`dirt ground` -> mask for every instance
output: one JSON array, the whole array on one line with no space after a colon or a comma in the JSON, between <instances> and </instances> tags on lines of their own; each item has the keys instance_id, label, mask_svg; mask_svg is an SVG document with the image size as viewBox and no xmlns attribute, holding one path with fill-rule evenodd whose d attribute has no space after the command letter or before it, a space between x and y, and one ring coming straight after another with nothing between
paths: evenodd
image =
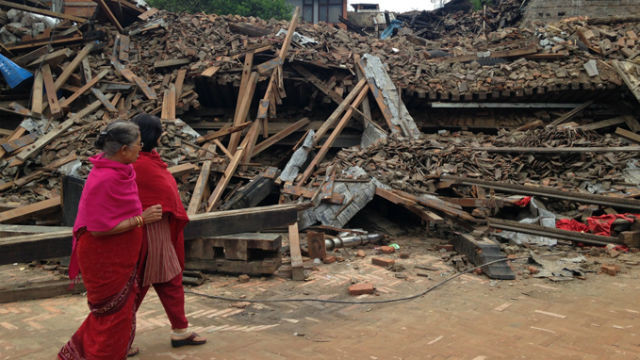
<instances>
[{"instance_id":1,"label":"dirt ground","mask_svg":"<svg viewBox=\"0 0 640 360\"><path fill-rule=\"evenodd\" d=\"M493 281L482 275L466 274L421 297L409 301L369 305L333 304L318 302L259 303L249 304L216 300L190 294L186 295L186 310L193 329L209 339L209 343L199 347L172 349L169 342L170 327L156 295L151 290L139 312L136 344L142 349L137 359L463 359L475 360L496 359L640 359L640 288L638 254L622 254L614 259L604 252L562 247L554 251L535 250L549 260L581 253L586 257L584 278L558 282L530 277L526 260L513 262L512 266L518 275L515 281ZM401 252L410 253L409 259L400 259L398 254L378 255L373 245L363 247L367 257L356 257L356 249L343 249L332 254L344 261L328 264L314 265L306 282L294 282L279 276L255 278L241 284L236 276L212 275L204 285L186 289L200 293L246 299L286 299L296 298L339 299L356 301L393 299L419 293L456 273L448 260L456 254L437 249L438 240L415 237L395 237ZM52 359L88 313L85 296L75 295L42 300L0 304L0 359ZM52 272L19 264L0 267L0 278L10 281L27 278L47 278ZM376 295L348 296L347 287L357 282L371 282L378 288ZM393 257L400 266L392 270L371 265L372 256ZM604 263L617 263L622 271L615 276L599 273L598 268Z\"/></svg>"}]
</instances>

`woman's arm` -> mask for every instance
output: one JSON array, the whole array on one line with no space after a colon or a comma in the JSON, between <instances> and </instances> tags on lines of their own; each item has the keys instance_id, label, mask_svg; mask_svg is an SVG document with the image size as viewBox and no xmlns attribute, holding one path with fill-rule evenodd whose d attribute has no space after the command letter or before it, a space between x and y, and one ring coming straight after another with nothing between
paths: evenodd
<instances>
[{"instance_id":1,"label":"woman's arm","mask_svg":"<svg viewBox=\"0 0 640 360\"><path fill-rule=\"evenodd\" d=\"M124 220L118 224L110 230L105 232L91 232L92 235L97 237L113 235L120 234L142 225L159 221L162 217L162 209L161 205L153 205L145 210L142 214L142 216L137 216Z\"/></svg>"}]
</instances>

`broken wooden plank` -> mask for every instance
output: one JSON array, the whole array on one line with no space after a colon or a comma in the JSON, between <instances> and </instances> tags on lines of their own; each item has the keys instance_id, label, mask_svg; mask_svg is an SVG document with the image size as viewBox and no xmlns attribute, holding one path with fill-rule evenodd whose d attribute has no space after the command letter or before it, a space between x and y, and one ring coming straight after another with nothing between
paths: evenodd
<instances>
[{"instance_id":1,"label":"broken wooden plank","mask_svg":"<svg viewBox=\"0 0 640 360\"><path fill-rule=\"evenodd\" d=\"M367 84L366 79L361 79L347 96L320 127L316 132L314 136L314 144L318 143L335 124L338 120L344 111L352 105L353 101Z\"/></svg>"},{"instance_id":2,"label":"broken wooden plank","mask_svg":"<svg viewBox=\"0 0 640 360\"><path fill-rule=\"evenodd\" d=\"M588 107L593 104L593 99L582 104L570 111L556 119L549 124L549 126L557 126L570 119Z\"/></svg>"},{"instance_id":3,"label":"broken wooden plank","mask_svg":"<svg viewBox=\"0 0 640 360\"><path fill-rule=\"evenodd\" d=\"M307 118L304 118L284 129L272 136L257 144L253 152L253 157L257 156L260 153L290 135L308 125L311 121Z\"/></svg>"},{"instance_id":4,"label":"broken wooden plank","mask_svg":"<svg viewBox=\"0 0 640 360\"><path fill-rule=\"evenodd\" d=\"M181 96L183 91L184 81L187 73L187 69L180 69L177 74L176 81L175 79L176 97L179 100Z\"/></svg>"},{"instance_id":5,"label":"broken wooden plank","mask_svg":"<svg viewBox=\"0 0 640 360\"><path fill-rule=\"evenodd\" d=\"M636 143L640 143L640 135L622 128L618 127L614 133L624 138L634 142Z\"/></svg>"},{"instance_id":6,"label":"broken wooden plank","mask_svg":"<svg viewBox=\"0 0 640 360\"><path fill-rule=\"evenodd\" d=\"M86 44L83 48L76 56L64 69L62 73L58 77L55 82L55 89L56 91L60 89L62 85L64 85L69 78L75 71L77 67L81 64L83 59L92 51L94 47L94 42L89 42L91 43Z\"/></svg>"},{"instance_id":7,"label":"broken wooden plank","mask_svg":"<svg viewBox=\"0 0 640 360\"><path fill-rule=\"evenodd\" d=\"M62 115L62 109L58 101L56 90L51 71L49 64L44 64L41 69L43 78L44 86L47 96L50 112L53 117L56 118Z\"/></svg>"},{"instance_id":8,"label":"broken wooden plank","mask_svg":"<svg viewBox=\"0 0 640 360\"><path fill-rule=\"evenodd\" d=\"M15 222L29 218L51 212L60 207L61 203L61 196L56 196L49 199L20 207L16 209L0 212L0 223Z\"/></svg>"},{"instance_id":9,"label":"broken wooden plank","mask_svg":"<svg viewBox=\"0 0 640 360\"><path fill-rule=\"evenodd\" d=\"M5 7L21 10L33 13L52 17L60 19L73 21L82 24L88 21L87 19L52 11L40 8L33 7L20 4L14 2L6 1L0 1L0 6Z\"/></svg>"},{"instance_id":10,"label":"broken wooden plank","mask_svg":"<svg viewBox=\"0 0 640 360\"><path fill-rule=\"evenodd\" d=\"M92 89L91 90L92 94L101 102L107 111L114 113L118 113L118 110L112 102L111 103L105 94L100 90L95 88L94 88Z\"/></svg>"},{"instance_id":11,"label":"broken wooden plank","mask_svg":"<svg viewBox=\"0 0 640 360\"><path fill-rule=\"evenodd\" d=\"M153 65L154 69L160 69L184 65L191 63L191 60L188 58L181 58L177 59L171 59L155 61ZM208 75L204 75L202 76L206 76Z\"/></svg>"},{"instance_id":12,"label":"broken wooden plank","mask_svg":"<svg viewBox=\"0 0 640 360\"><path fill-rule=\"evenodd\" d=\"M237 106L237 110L234 116L234 120L233 122L234 126L238 126L244 122L247 118L248 112L253 99L258 79L258 75L256 72L252 72L247 82L245 89L240 90L242 93L240 98L238 98L239 105ZM235 153L240 139L240 133L236 132L231 135L231 137L227 148L231 153Z\"/></svg>"},{"instance_id":13,"label":"broken wooden plank","mask_svg":"<svg viewBox=\"0 0 640 360\"><path fill-rule=\"evenodd\" d=\"M216 185L214 190L208 200L207 212L211 212L215 208L222 197L223 193L236 170L243 156L245 147L247 142L243 140L243 144L237 149L227 167Z\"/></svg>"},{"instance_id":14,"label":"broken wooden plank","mask_svg":"<svg viewBox=\"0 0 640 360\"><path fill-rule=\"evenodd\" d=\"M325 157L330 147L345 127L351 118L354 111L353 109L359 106L367 95L369 90L369 88L364 87L360 92L351 105L351 107L347 109L345 113L329 137L324 143L321 148L305 170L298 182L301 185L306 182L315 168Z\"/></svg>"},{"instance_id":15,"label":"broken wooden plank","mask_svg":"<svg viewBox=\"0 0 640 360\"><path fill-rule=\"evenodd\" d=\"M279 57L275 58L267 61L257 66L256 67L256 71L261 75L266 75L273 71L276 67L283 65L283 61L284 60Z\"/></svg>"},{"instance_id":16,"label":"broken wooden plank","mask_svg":"<svg viewBox=\"0 0 640 360\"><path fill-rule=\"evenodd\" d=\"M34 83L32 88L31 109L32 114L36 116L41 116L44 109L43 96L44 86L43 75L41 70L36 70L34 78Z\"/></svg>"},{"instance_id":17,"label":"broken wooden plank","mask_svg":"<svg viewBox=\"0 0 640 360\"><path fill-rule=\"evenodd\" d=\"M196 139L196 143L199 144L217 139L243 130L247 127L253 123L250 122L246 122L236 126L226 127L214 132L201 136Z\"/></svg>"},{"instance_id":18,"label":"broken wooden plank","mask_svg":"<svg viewBox=\"0 0 640 360\"><path fill-rule=\"evenodd\" d=\"M330 98L337 104L340 104L343 100L341 96L336 93L333 89L328 88L325 83L318 78L311 72L305 68L301 65L293 65L293 67L296 71L317 88L323 93Z\"/></svg>"},{"instance_id":19,"label":"broken wooden plank","mask_svg":"<svg viewBox=\"0 0 640 360\"><path fill-rule=\"evenodd\" d=\"M600 121L580 126L579 125L579 129L584 130L597 130L617 125L624 123L626 118L625 116L618 116L620 117L615 117L613 118Z\"/></svg>"},{"instance_id":20,"label":"broken wooden plank","mask_svg":"<svg viewBox=\"0 0 640 360\"><path fill-rule=\"evenodd\" d=\"M178 165L170 167L167 169L174 177L178 177L192 172L198 170L198 166L194 164L190 163L186 163L184 164Z\"/></svg>"},{"instance_id":21,"label":"broken wooden plank","mask_svg":"<svg viewBox=\"0 0 640 360\"><path fill-rule=\"evenodd\" d=\"M176 96L175 88L174 84L171 84L169 89L165 90L163 100L161 118L162 120L175 121L176 119Z\"/></svg>"},{"instance_id":22,"label":"broken wooden plank","mask_svg":"<svg viewBox=\"0 0 640 360\"><path fill-rule=\"evenodd\" d=\"M209 178L211 170L212 160L208 160L204 162L202 168L193 191L192 196L190 202L188 206L187 215L195 215L200 208L201 202L208 185Z\"/></svg>"},{"instance_id":23,"label":"broken wooden plank","mask_svg":"<svg viewBox=\"0 0 640 360\"><path fill-rule=\"evenodd\" d=\"M77 35L72 37L55 39L50 40L50 39L40 41L25 43L17 43L14 45L6 45L6 49L13 51L21 51L27 49L44 46L51 46L64 44L83 41L82 35Z\"/></svg>"},{"instance_id":24,"label":"broken wooden plank","mask_svg":"<svg viewBox=\"0 0 640 360\"><path fill-rule=\"evenodd\" d=\"M124 29L105 1L106 0L96 0L100 6L100 7L104 12L113 25L115 25L118 30L120 33L124 33Z\"/></svg>"},{"instance_id":25,"label":"broken wooden plank","mask_svg":"<svg viewBox=\"0 0 640 360\"><path fill-rule=\"evenodd\" d=\"M89 81L83 86L62 102L61 107L65 110L69 108L71 104L100 81L104 77L109 73L109 69L105 69L98 74Z\"/></svg>"},{"instance_id":26,"label":"broken wooden plank","mask_svg":"<svg viewBox=\"0 0 640 360\"><path fill-rule=\"evenodd\" d=\"M37 59L27 65L29 67L33 67L40 64L44 63L48 63L52 66L60 63L64 59L70 57L73 53L73 51L67 48L64 48L41 56Z\"/></svg>"},{"instance_id":27,"label":"broken wooden plank","mask_svg":"<svg viewBox=\"0 0 640 360\"><path fill-rule=\"evenodd\" d=\"M8 154L15 151L34 142L38 137L37 133L33 133L21 137L17 139L4 142L0 145Z\"/></svg>"},{"instance_id":28,"label":"broken wooden plank","mask_svg":"<svg viewBox=\"0 0 640 360\"><path fill-rule=\"evenodd\" d=\"M300 245L300 240L299 236L298 223L296 222L288 226L288 238L290 254L292 271L292 279L295 281L304 281L305 279L304 269Z\"/></svg>"},{"instance_id":29,"label":"broken wooden plank","mask_svg":"<svg viewBox=\"0 0 640 360\"><path fill-rule=\"evenodd\" d=\"M138 14L138 19L145 21L147 20L154 15L158 13L159 10L156 8L150 8L150 9L139 15Z\"/></svg>"},{"instance_id":30,"label":"broken wooden plank","mask_svg":"<svg viewBox=\"0 0 640 360\"><path fill-rule=\"evenodd\" d=\"M377 187L376 190L376 195L394 204L399 205L404 207L415 214L420 217L423 221L431 223L440 223L444 222L444 219L438 215L421 207L415 202L409 199L400 196L392 192L392 191Z\"/></svg>"},{"instance_id":31,"label":"broken wooden plank","mask_svg":"<svg viewBox=\"0 0 640 360\"><path fill-rule=\"evenodd\" d=\"M203 71L200 75L201 76L207 77L211 77L217 73L220 69L220 67L218 66L211 66Z\"/></svg>"}]
</instances>

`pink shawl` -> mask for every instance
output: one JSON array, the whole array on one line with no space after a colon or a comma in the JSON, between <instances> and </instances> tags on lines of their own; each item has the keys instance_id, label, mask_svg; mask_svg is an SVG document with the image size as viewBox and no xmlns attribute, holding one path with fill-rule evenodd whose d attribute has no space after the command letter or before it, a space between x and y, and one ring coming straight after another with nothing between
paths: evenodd
<instances>
[{"instance_id":1,"label":"pink shawl","mask_svg":"<svg viewBox=\"0 0 640 360\"><path fill-rule=\"evenodd\" d=\"M77 235L78 231L84 228L88 231L95 232L105 232L111 230L122 221L135 216L141 215L142 209L135 180L136 176L132 165L122 163L105 158L103 152L89 159L94 166L90 173L84 186L79 205L78 212L73 229L73 237L72 254L69 269L69 275L71 279L75 278L79 272L76 250Z\"/></svg>"}]
</instances>

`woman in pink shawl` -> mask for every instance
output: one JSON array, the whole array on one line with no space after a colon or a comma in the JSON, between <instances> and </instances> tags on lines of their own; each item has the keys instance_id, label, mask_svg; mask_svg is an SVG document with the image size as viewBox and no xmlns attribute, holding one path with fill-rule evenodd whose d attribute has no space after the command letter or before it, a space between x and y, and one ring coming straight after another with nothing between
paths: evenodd
<instances>
[{"instance_id":1,"label":"woman in pink shawl","mask_svg":"<svg viewBox=\"0 0 640 360\"><path fill-rule=\"evenodd\" d=\"M80 271L86 289L90 313L71 339L59 352L58 359L107 360L121 360L126 358L135 330L135 301L138 290L135 281L142 240L142 225L159 221L163 215L161 205L151 206L143 212L139 198L134 169L131 164L135 161L142 146L138 127L134 123L119 121L111 124L99 135L95 145L104 152L90 158L93 167L84 186L74 227L74 241L69 273L73 280Z\"/></svg>"}]
</instances>

